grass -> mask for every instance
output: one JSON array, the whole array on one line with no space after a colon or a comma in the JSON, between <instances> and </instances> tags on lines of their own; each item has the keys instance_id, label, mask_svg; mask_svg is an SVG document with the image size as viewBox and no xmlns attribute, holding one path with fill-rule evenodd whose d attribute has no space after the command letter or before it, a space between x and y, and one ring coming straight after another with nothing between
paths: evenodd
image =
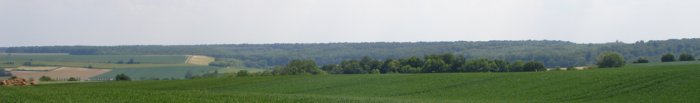
<instances>
[{"instance_id":1,"label":"grass","mask_svg":"<svg viewBox=\"0 0 700 103\"><path fill-rule=\"evenodd\" d=\"M673 65L683 65L696 64L700 64L700 61L675 61L673 62L660 62L646 63L642 63L628 64L626 65L633 66L656 66Z\"/></svg>"},{"instance_id":2,"label":"grass","mask_svg":"<svg viewBox=\"0 0 700 103\"><path fill-rule=\"evenodd\" d=\"M42 67L26 66L20 66L16 68L4 68L7 69L17 69L32 70L50 70L59 68L57 67Z\"/></svg>"},{"instance_id":3,"label":"grass","mask_svg":"<svg viewBox=\"0 0 700 103\"><path fill-rule=\"evenodd\" d=\"M92 65L94 69L95 68L108 69L131 68L152 67L174 66L196 66L198 65L190 64L123 64L107 63L103 63L83 62L70 62L50 61L45 61L36 60L32 61L32 64L36 64L55 65L61 66L78 67L87 67L88 65ZM23 65L22 64L28 61L26 61L14 60L16 61L0 61L0 63L8 62L12 62L16 63L11 65L9 64L0 64L0 67L4 67L8 68L13 67L11 68L16 68Z\"/></svg>"},{"instance_id":4,"label":"grass","mask_svg":"<svg viewBox=\"0 0 700 103\"><path fill-rule=\"evenodd\" d=\"M370 74L348 75L308 75L257 77L223 78L187 80L152 81L114 82L68 83L18 87L0 87L1 95L0 102L189 102L193 101L202 102L348 102L520 102L647 102L700 102L700 75L700 63L690 65L632 66L617 68L610 68L569 71L542 72L496 73L440 73L418 74Z\"/></svg>"},{"instance_id":5,"label":"grass","mask_svg":"<svg viewBox=\"0 0 700 103\"><path fill-rule=\"evenodd\" d=\"M0 56L0 60L21 61L39 60L48 61L55 61L78 62L106 62L110 61L113 63L120 61L127 62L131 59L135 59L135 62L146 63L161 63L169 64L184 63L187 58L185 56L179 55L157 56L135 55L14 55L8 56L2 55L4 56Z\"/></svg>"},{"instance_id":6,"label":"grass","mask_svg":"<svg viewBox=\"0 0 700 103\"><path fill-rule=\"evenodd\" d=\"M248 70L250 72L255 72L264 71L264 69L255 68L245 67L230 67L228 68L224 68L218 69L218 72L221 73L232 73L237 72L241 70ZM211 73L215 72L212 70L213 71L208 71Z\"/></svg>"},{"instance_id":7,"label":"grass","mask_svg":"<svg viewBox=\"0 0 700 103\"><path fill-rule=\"evenodd\" d=\"M136 79L137 80L143 77L150 78L148 77L163 78L176 78L183 79L187 72L187 71L191 71L193 75L201 75L207 72L208 71L212 71L216 69L220 69L222 67L204 66L173 66L169 67L153 67L135 68L113 69L112 71L105 73L92 77L93 78L114 78L118 74L124 73L132 79Z\"/></svg>"},{"instance_id":8,"label":"grass","mask_svg":"<svg viewBox=\"0 0 700 103\"><path fill-rule=\"evenodd\" d=\"M9 53L10 56L15 55L69 55L69 53ZM9 54L7 53L0 53L0 56L6 56Z\"/></svg>"}]
</instances>

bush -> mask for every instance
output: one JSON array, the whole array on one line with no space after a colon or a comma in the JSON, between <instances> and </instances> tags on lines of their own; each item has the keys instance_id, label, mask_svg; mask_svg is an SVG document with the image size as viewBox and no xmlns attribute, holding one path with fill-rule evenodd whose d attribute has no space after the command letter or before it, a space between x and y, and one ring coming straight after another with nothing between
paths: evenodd
<instances>
[{"instance_id":1,"label":"bush","mask_svg":"<svg viewBox=\"0 0 700 103\"><path fill-rule=\"evenodd\" d=\"M546 68L543 63L539 62L537 62L529 61L525 63L523 69L523 71L546 71Z\"/></svg>"},{"instance_id":2,"label":"bush","mask_svg":"<svg viewBox=\"0 0 700 103\"><path fill-rule=\"evenodd\" d=\"M123 73L122 74L118 74L116 77L116 81L132 81L128 76Z\"/></svg>"},{"instance_id":3,"label":"bush","mask_svg":"<svg viewBox=\"0 0 700 103\"><path fill-rule=\"evenodd\" d=\"M557 71L561 71L562 70L560 66L556 66L553 70Z\"/></svg>"},{"instance_id":4,"label":"bush","mask_svg":"<svg viewBox=\"0 0 700 103\"><path fill-rule=\"evenodd\" d=\"M186 79L201 79L203 77L199 75L195 75L193 76L188 76L190 77Z\"/></svg>"},{"instance_id":5,"label":"bush","mask_svg":"<svg viewBox=\"0 0 700 103\"><path fill-rule=\"evenodd\" d=\"M72 77L71 77L66 81L78 81L76 78Z\"/></svg>"},{"instance_id":6,"label":"bush","mask_svg":"<svg viewBox=\"0 0 700 103\"><path fill-rule=\"evenodd\" d=\"M601 53L598 58L598 62L597 64L599 68L604 68L617 67L621 67L625 65L625 61L623 57L618 53L612 52L603 52L605 53Z\"/></svg>"},{"instance_id":7,"label":"bush","mask_svg":"<svg viewBox=\"0 0 700 103\"><path fill-rule=\"evenodd\" d=\"M51 77L47 76L43 76L38 79L41 81L54 81Z\"/></svg>"},{"instance_id":8,"label":"bush","mask_svg":"<svg viewBox=\"0 0 700 103\"><path fill-rule=\"evenodd\" d=\"M578 70L572 65L568 65L570 66L567 66L566 70L568 71L569 70Z\"/></svg>"},{"instance_id":9,"label":"bush","mask_svg":"<svg viewBox=\"0 0 700 103\"><path fill-rule=\"evenodd\" d=\"M664 62L670 62L675 61L675 55L671 53L666 53L668 54L664 54L661 58L661 61Z\"/></svg>"},{"instance_id":10,"label":"bush","mask_svg":"<svg viewBox=\"0 0 700 103\"><path fill-rule=\"evenodd\" d=\"M249 76L250 73L246 70L241 70L238 72L237 73L236 77L245 77Z\"/></svg>"},{"instance_id":11,"label":"bush","mask_svg":"<svg viewBox=\"0 0 700 103\"><path fill-rule=\"evenodd\" d=\"M694 61L695 60L694 56L688 53L682 53L679 58L679 61Z\"/></svg>"},{"instance_id":12,"label":"bush","mask_svg":"<svg viewBox=\"0 0 700 103\"><path fill-rule=\"evenodd\" d=\"M640 57L635 61L632 63L648 63L648 59L645 59L644 57Z\"/></svg>"}]
</instances>

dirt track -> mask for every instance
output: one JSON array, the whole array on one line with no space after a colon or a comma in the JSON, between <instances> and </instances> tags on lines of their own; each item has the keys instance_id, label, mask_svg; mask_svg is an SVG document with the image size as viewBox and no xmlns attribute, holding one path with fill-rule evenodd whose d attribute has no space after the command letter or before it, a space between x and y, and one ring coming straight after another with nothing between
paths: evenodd
<instances>
[{"instance_id":1,"label":"dirt track","mask_svg":"<svg viewBox=\"0 0 700 103\"><path fill-rule=\"evenodd\" d=\"M28 78L27 79L31 77L35 79L36 80L42 76L49 76L52 78L64 78L75 77L83 79L85 79L104 73L111 71L111 69L89 69L85 68L69 67L63 67L50 71L11 71L12 74L18 77L24 78Z\"/></svg>"}]
</instances>

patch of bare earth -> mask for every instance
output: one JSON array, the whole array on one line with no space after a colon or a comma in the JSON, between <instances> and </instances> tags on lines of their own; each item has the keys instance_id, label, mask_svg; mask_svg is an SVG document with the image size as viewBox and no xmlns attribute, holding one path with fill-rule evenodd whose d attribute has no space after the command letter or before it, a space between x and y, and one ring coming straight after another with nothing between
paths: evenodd
<instances>
[{"instance_id":1,"label":"patch of bare earth","mask_svg":"<svg viewBox=\"0 0 700 103\"><path fill-rule=\"evenodd\" d=\"M11 73L15 76L23 78L31 78L29 77L36 79L40 78L42 76L48 76L52 78L67 78L74 77L78 78L85 79L104 73L111 71L111 69L89 69L85 68L69 67L64 67L49 71L11 71Z\"/></svg>"}]
</instances>

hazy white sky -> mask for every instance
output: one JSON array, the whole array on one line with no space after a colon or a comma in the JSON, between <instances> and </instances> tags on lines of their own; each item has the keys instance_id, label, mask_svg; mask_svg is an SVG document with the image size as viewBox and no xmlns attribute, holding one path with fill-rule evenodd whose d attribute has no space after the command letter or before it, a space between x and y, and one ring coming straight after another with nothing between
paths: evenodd
<instances>
[{"instance_id":1,"label":"hazy white sky","mask_svg":"<svg viewBox=\"0 0 700 103\"><path fill-rule=\"evenodd\" d=\"M0 0L0 47L15 46L78 45L131 45L152 44L165 45L267 43L308 43L397 41L402 42L425 41L476 41L499 40L561 40L579 43L599 43L616 41L631 42L642 40L663 40L671 38L700 38L700 0L190 0L19 0Z\"/></svg>"}]
</instances>

